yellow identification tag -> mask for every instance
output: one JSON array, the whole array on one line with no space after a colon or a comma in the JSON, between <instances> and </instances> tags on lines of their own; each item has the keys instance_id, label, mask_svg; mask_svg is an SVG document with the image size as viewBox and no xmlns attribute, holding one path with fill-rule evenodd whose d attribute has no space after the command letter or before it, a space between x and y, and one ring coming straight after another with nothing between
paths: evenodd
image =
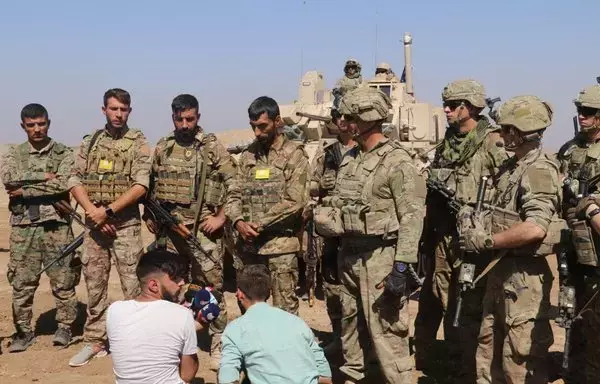
<instances>
[{"instance_id":1,"label":"yellow identification tag","mask_svg":"<svg viewBox=\"0 0 600 384\"><path fill-rule=\"evenodd\" d=\"M268 179L269 179L270 175L270 169L266 168L268 169L257 169L255 175L255 179L259 180Z\"/></svg>"},{"instance_id":2,"label":"yellow identification tag","mask_svg":"<svg viewBox=\"0 0 600 384\"><path fill-rule=\"evenodd\" d=\"M102 170L109 171L113 169L113 161L111 160L101 159L99 163L99 169Z\"/></svg>"}]
</instances>

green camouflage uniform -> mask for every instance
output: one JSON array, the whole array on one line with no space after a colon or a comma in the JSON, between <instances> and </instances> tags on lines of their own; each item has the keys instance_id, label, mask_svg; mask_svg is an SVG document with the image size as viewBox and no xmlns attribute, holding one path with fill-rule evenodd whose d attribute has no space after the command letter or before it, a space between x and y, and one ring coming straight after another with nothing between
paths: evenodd
<instances>
[{"instance_id":1,"label":"green camouflage uniform","mask_svg":"<svg viewBox=\"0 0 600 384\"><path fill-rule=\"evenodd\" d=\"M224 205L226 187L235 175L235 164L231 156L212 134L206 134L200 129L190 146L183 146L177 142L173 133L158 142L153 155L150 193L159 203L173 215L179 218L189 229L193 230L197 210L201 199L200 223L210 215L216 215L219 208ZM192 283L215 288L213 292L218 298L221 311L218 318L209 325L211 334L223 332L227 323L227 314L225 298L223 294L223 230L208 236L200 231L196 234L203 247L219 264L217 265L175 233L166 231L172 246L181 254L190 258L192 266ZM207 167L203 198L198 197L203 166Z\"/></svg>"},{"instance_id":2,"label":"green camouflage uniform","mask_svg":"<svg viewBox=\"0 0 600 384\"><path fill-rule=\"evenodd\" d=\"M119 274L122 289L125 299L131 299L139 294L139 284L135 270L143 249L142 245L140 213L138 204L134 204L117 213L114 218L106 222L115 226L117 230L116 238L106 236L98 230L86 230L84 238L82 261L85 281L88 294L88 312L84 333L84 342L89 343L103 342L106 338L106 310L109 304L108 297L108 283L112 258ZM86 189L91 201L96 204L108 205L117 199L135 184L148 188L151 165L151 150L145 137L140 130L125 127L119 137L111 137L107 129L103 129L85 137L80 145L68 183L69 189L82 184Z\"/></svg>"},{"instance_id":3,"label":"green camouflage uniform","mask_svg":"<svg viewBox=\"0 0 600 384\"><path fill-rule=\"evenodd\" d=\"M298 275L297 254L301 249L299 237L301 236L301 214L307 200L308 164L308 157L302 144L288 140L281 134L266 155L257 140L241 153L238 163L236 178L227 194L226 212L233 225L239 220L257 223L261 229L260 235L251 243L245 241L234 231L237 238L235 267L239 270L243 265L256 264L266 264L271 272L273 302L275 306L297 315L299 306L295 291Z\"/></svg>"},{"instance_id":4,"label":"green camouflage uniform","mask_svg":"<svg viewBox=\"0 0 600 384\"><path fill-rule=\"evenodd\" d=\"M579 252L578 245L594 242L597 247L600 242L597 234L591 229L592 235L589 242L574 242L569 265L569 285L573 285L576 290L576 311L579 312L587 304L587 310L581 313L581 320L574 322L572 326L570 344L569 368L568 377L564 379L569 383L597 383L600 376L600 360L597 353L600 347L600 335L597 331L600 327L600 301L595 299L590 302L600 282L600 265L598 261L598 255L588 249ZM585 180L600 174L600 142L588 143L585 137L586 133L582 131L573 139L564 144L559 151L557 156L562 174L578 180ZM581 105L592 108L600 109L600 86L596 85L583 90L575 101L576 107ZM581 228L582 221L576 217L575 204L564 197L562 215L572 229ZM572 192L577 193L577 183Z\"/></svg>"},{"instance_id":5,"label":"green camouflage uniform","mask_svg":"<svg viewBox=\"0 0 600 384\"><path fill-rule=\"evenodd\" d=\"M452 341L453 352L460 353L461 363L454 366L461 369L460 375L472 376L475 368L475 354L481 318L481 304L485 286L485 281L464 295L459 329L452 328L458 289L457 280L460 267L455 268L454 264L459 256L456 215L449 210L445 199L435 191L429 191L427 198L427 212L423 238L424 250L426 257L426 277L419 298L419 308L415 322L415 338L417 366L425 364L436 338L438 328L443 318L445 340ZM430 179L441 182L449 189L456 192L455 198L462 203L475 204L478 187L482 176L497 177L499 167L507 158L506 150L496 144L502 141L497 132L498 128L491 125L486 117L480 117L477 126L467 134L459 134L456 129L449 128L441 145L438 149L429 170ZM477 271L481 271L487 263L480 258L470 262L475 262ZM486 203L494 193L489 187L486 194Z\"/></svg>"},{"instance_id":6,"label":"green camouflage uniform","mask_svg":"<svg viewBox=\"0 0 600 384\"><path fill-rule=\"evenodd\" d=\"M11 231L10 240L10 257L8 266L7 277L13 289L13 321L18 332L28 333L32 331L31 324L34 294L39 284L39 273L44 266L61 256L61 248L73 240L73 235L69 222L58 214L52 204L61 200L68 200L66 181L73 163L72 151L62 144L50 139L49 145L40 150L36 150L27 142L10 149L3 159L0 168L0 175L5 186L12 188L19 187L23 189L23 198L10 198L9 203ZM73 258L72 254L51 266L47 271L56 305L56 319L60 327L70 328L77 315L75 287L79 281L81 267L71 268L69 264ZM57 178L45 180L45 173L54 173Z\"/></svg>"}]
</instances>

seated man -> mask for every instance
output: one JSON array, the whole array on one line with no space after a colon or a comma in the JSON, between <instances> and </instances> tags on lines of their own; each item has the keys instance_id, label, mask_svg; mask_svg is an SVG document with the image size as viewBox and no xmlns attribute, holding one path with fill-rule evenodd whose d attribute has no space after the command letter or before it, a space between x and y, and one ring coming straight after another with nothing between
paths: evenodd
<instances>
[{"instance_id":1,"label":"seated man","mask_svg":"<svg viewBox=\"0 0 600 384\"><path fill-rule=\"evenodd\" d=\"M302 319L283 310L273 307L266 303L270 293L271 286L270 275L265 265L253 264L245 267L237 277L237 290L236 295L245 313L227 326L223 334L222 342L222 355L218 377L218 383L238 383L243 366L252 384L275 384L279 383L292 384L306 384L331 383L331 370L322 350L316 342L312 331Z\"/></svg>"},{"instance_id":2,"label":"seated man","mask_svg":"<svg viewBox=\"0 0 600 384\"><path fill-rule=\"evenodd\" d=\"M152 383L182 384L193 380L198 369L196 325L191 309L175 303L180 293L187 271L187 261L179 255L163 250L153 250L142 256L136 270L142 293L133 300L117 301L110 305L107 314L107 331L117 384Z\"/></svg>"}]
</instances>

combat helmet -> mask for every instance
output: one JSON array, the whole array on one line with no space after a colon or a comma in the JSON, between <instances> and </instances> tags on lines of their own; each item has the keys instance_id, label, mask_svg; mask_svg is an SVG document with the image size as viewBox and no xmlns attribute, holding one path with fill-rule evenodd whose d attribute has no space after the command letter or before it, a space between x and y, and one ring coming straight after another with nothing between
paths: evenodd
<instances>
[{"instance_id":1,"label":"combat helmet","mask_svg":"<svg viewBox=\"0 0 600 384\"><path fill-rule=\"evenodd\" d=\"M345 62L344 68L344 72L346 71L347 67L352 66L356 66L357 68L357 72L360 72L362 67L361 66L357 59L351 58Z\"/></svg>"},{"instance_id":2,"label":"combat helmet","mask_svg":"<svg viewBox=\"0 0 600 384\"><path fill-rule=\"evenodd\" d=\"M578 97L573 101L577 107L587 107L596 109L600 110L600 85L594 85L585 88L579 92Z\"/></svg>"},{"instance_id":3,"label":"combat helmet","mask_svg":"<svg viewBox=\"0 0 600 384\"><path fill-rule=\"evenodd\" d=\"M362 120L368 122L386 119L392 106L391 99L384 93L375 88L364 86L353 90L344 95L340 102L339 111L342 115L352 115L358 117Z\"/></svg>"},{"instance_id":4,"label":"combat helmet","mask_svg":"<svg viewBox=\"0 0 600 384\"><path fill-rule=\"evenodd\" d=\"M376 70L383 70L387 71L391 70L391 65L385 62L382 62L377 65Z\"/></svg>"},{"instance_id":5,"label":"combat helmet","mask_svg":"<svg viewBox=\"0 0 600 384\"><path fill-rule=\"evenodd\" d=\"M531 133L539 131L548 127L552 124L553 109L551 105L535 96L528 95L512 97L498 109L496 123L500 125L509 125L513 126L520 131L524 133Z\"/></svg>"},{"instance_id":6,"label":"combat helmet","mask_svg":"<svg viewBox=\"0 0 600 384\"><path fill-rule=\"evenodd\" d=\"M475 107L480 108L484 108L486 105L485 98L486 100L486 94L484 86L477 81L469 79L464 80L457 80L450 83L442 90L442 97L443 101L454 101L465 100Z\"/></svg>"}]
</instances>

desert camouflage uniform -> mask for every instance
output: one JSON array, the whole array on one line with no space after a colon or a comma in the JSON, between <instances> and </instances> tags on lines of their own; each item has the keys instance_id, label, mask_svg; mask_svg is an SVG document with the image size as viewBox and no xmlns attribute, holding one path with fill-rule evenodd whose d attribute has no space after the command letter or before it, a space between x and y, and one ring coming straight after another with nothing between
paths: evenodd
<instances>
[{"instance_id":1,"label":"desert camouflage uniform","mask_svg":"<svg viewBox=\"0 0 600 384\"><path fill-rule=\"evenodd\" d=\"M409 351L409 320L408 307L401 296L388 295L374 287L390 273L394 261L416 263L418 242L422 230L426 189L424 180L414 165L408 152L386 137L368 152L364 152L357 146L348 151L342 161L332 196L325 199L324 205L340 209L343 231L338 261L341 283L342 317L342 344L345 363L340 369L347 377L357 381L373 377L369 365L378 363L387 383L412 383L412 361Z\"/></svg>"},{"instance_id":2,"label":"desert camouflage uniform","mask_svg":"<svg viewBox=\"0 0 600 384\"><path fill-rule=\"evenodd\" d=\"M600 347L600 301L595 299L590 302L600 283L600 266L597 261L580 258L574 246L569 266L569 284L575 286L576 292L576 311L579 312L587 304L587 310L581 313L581 320L573 322L570 343L569 370L568 375L565 379L567 383L597 383L600 376L600 360L597 352ZM562 146L557 155L562 175L579 180L585 180L600 174L600 142L588 143L585 137L586 133L582 132ZM600 109L600 86L596 85L583 90L575 101L576 105L583 103L587 107ZM566 198L563 200L562 215L572 229L575 222L579 220L576 216L575 205ZM599 245L598 235L594 233L592 241Z\"/></svg>"},{"instance_id":3,"label":"desert camouflage uniform","mask_svg":"<svg viewBox=\"0 0 600 384\"><path fill-rule=\"evenodd\" d=\"M415 322L415 338L417 367L430 363L428 353L432 350L440 323L443 319L445 340L451 341L452 352L460 354L461 364L454 365L467 381L472 381L475 368L475 355L481 319L481 304L485 287L484 281L464 295L459 329L452 328L458 289L457 280L460 267L454 267L459 255L456 214L449 211L445 198L434 191L429 191L427 198L427 212L423 238L423 251L426 255L426 277L419 299L419 308ZM496 144L501 141L496 127L492 126L486 118L481 116L476 127L467 134L461 135L455 129L449 128L441 145L438 149L429 170L430 180L441 182L449 189L456 192L455 198L462 203L474 205L481 176L496 177L500 166L507 157L506 151ZM478 257L475 261L477 271L481 271L487 263L487 258ZM487 203L494 192L489 187L486 196Z\"/></svg>"},{"instance_id":4,"label":"desert camouflage uniform","mask_svg":"<svg viewBox=\"0 0 600 384\"><path fill-rule=\"evenodd\" d=\"M225 201L226 185L230 183L235 175L235 165L231 156L212 134L207 134L200 128L192 144L183 147L176 141L173 133L158 142L153 155L150 194L173 215L179 218L189 229L193 230L199 200L198 196L203 164L206 160L206 179L199 220L201 222L210 215L215 215ZM192 266L192 283L211 287L218 300L221 311L217 319L210 323L210 334L222 333L227 323L227 313L225 297L223 293L223 230L208 236L199 231L195 234L204 248L219 264L217 265L175 233L166 230L170 244L177 252L190 258Z\"/></svg>"},{"instance_id":5,"label":"desert camouflage uniform","mask_svg":"<svg viewBox=\"0 0 600 384\"><path fill-rule=\"evenodd\" d=\"M298 314L299 303L295 291L298 275L297 255L301 248L299 238L301 234L301 214L307 199L308 157L301 143L291 141L281 135L265 155L259 142L255 141L240 154L235 181L228 192L226 212L233 225L239 220L257 223L261 228L260 235L251 243L245 242L238 234L235 267L239 271L244 265L255 264L265 264L271 272L273 304L293 314Z\"/></svg>"},{"instance_id":6,"label":"desert camouflage uniform","mask_svg":"<svg viewBox=\"0 0 600 384\"><path fill-rule=\"evenodd\" d=\"M139 284L135 270L143 249L142 244L140 214L138 204L134 204L117 213L115 218L106 221L117 228L116 238L106 236L98 230L86 230L84 238L82 261L85 281L88 294L88 312L84 333L84 341L88 343L103 342L106 338L106 310L109 304L108 297L108 283L112 258L119 274L122 289L125 299L130 299L139 294ZM106 128L84 137L75 159L75 164L68 182L69 189L79 185L84 185L92 203L107 205L114 201L136 183L148 189L151 164L151 150L145 137L140 130L125 127L119 138L111 136Z\"/></svg>"},{"instance_id":7,"label":"desert camouflage uniform","mask_svg":"<svg viewBox=\"0 0 600 384\"><path fill-rule=\"evenodd\" d=\"M60 256L62 247L73 240L73 234L68 221L57 213L51 204L68 198L66 180L73 164L72 151L67 147L51 139L49 144L40 150L36 150L27 142L11 148L2 160L0 167L0 175L5 186L23 188L23 198L11 198L9 203L11 231L10 240L10 256L7 273L7 278L13 289L13 319L16 330L25 333L32 332L31 322L34 294L39 284L39 273L43 267ZM73 254L52 265L47 271L56 305L56 319L60 327L70 328L77 316L77 302L75 287L79 281L81 267L69 267ZM45 173L54 173L57 178L45 180Z\"/></svg>"}]
</instances>

